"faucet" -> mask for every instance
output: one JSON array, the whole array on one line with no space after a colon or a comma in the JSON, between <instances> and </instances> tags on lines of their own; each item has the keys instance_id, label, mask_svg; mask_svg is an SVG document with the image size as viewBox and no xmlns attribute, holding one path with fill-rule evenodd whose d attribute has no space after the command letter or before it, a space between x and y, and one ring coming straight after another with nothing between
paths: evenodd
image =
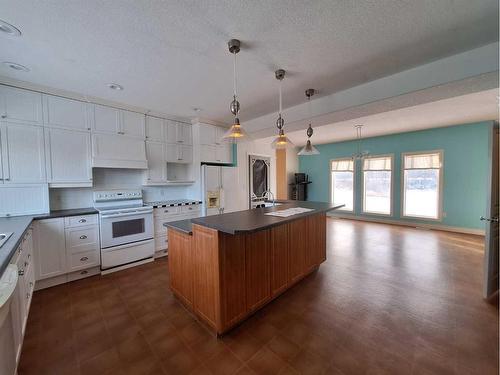
<instances>
[{"instance_id":1,"label":"faucet","mask_svg":"<svg viewBox=\"0 0 500 375\"><path fill-rule=\"evenodd\" d=\"M264 193L264 197L266 197L270 195L272 199L273 208L275 205L275 201L274 194L270 191L272 190L266 190Z\"/></svg>"}]
</instances>

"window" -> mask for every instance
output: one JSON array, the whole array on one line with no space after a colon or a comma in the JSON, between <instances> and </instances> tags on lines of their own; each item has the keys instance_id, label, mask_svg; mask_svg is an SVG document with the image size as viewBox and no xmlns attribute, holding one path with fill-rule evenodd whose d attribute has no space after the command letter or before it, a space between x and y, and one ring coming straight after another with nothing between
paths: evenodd
<instances>
[{"instance_id":1,"label":"window","mask_svg":"<svg viewBox=\"0 0 500 375\"><path fill-rule=\"evenodd\" d=\"M377 214L390 215L392 212L391 208L392 206L391 198L392 194L392 156L379 156L375 157L370 157L363 160L363 213L373 213Z\"/></svg>"},{"instance_id":2,"label":"window","mask_svg":"<svg viewBox=\"0 0 500 375\"><path fill-rule=\"evenodd\" d=\"M331 160L331 201L335 204L343 204L346 205L338 210L340 210L352 212L354 207L354 161L350 159L343 159L339 160Z\"/></svg>"},{"instance_id":3,"label":"window","mask_svg":"<svg viewBox=\"0 0 500 375\"><path fill-rule=\"evenodd\" d=\"M432 219L440 219L440 213L441 191L440 187L442 152L435 152L433 153L403 154L404 183L403 192L403 216Z\"/></svg>"}]
</instances>

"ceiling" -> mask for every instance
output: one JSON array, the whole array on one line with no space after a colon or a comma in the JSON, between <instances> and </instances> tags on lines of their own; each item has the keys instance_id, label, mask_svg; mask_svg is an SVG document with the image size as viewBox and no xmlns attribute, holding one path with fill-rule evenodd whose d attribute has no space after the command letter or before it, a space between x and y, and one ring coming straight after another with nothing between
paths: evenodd
<instances>
[{"instance_id":1,"label":"ceiling","mask_svg":"<svg viewBox=\"0 0 500 375\"><path fill-rule=\"evenodd\" d=\"M273 71L279 67L288 70L284 84L284 108L304 102L304 88L315 87L319 97L498 40L498 0L419 0L336 1L318 0L304 4L303 0L246 1L224 0L163 1L101 0L72 1L0 0L1 18L22 30L22 37L0 37L0 59L29 66L30 72L16 72L4 66L0 66L0 76L149 109L155 112L187 117L202 116L216 121L227 122L231 120L228 108L232 92L232 61L225 42L234 37L242 40L242 50L238 56L238 74L242 122L277 110L277 86ZM115 82L125 87L124 91L112 91L105 85ZM203 110L194 114L194 106Z\"/></svg>"},{"instance_id":2,"label":"ceiling","mask_svg":"<svg viewBox=\"0 0 500 375\"><path fill-rule=\"evenodd\" d=\"M334 123L319 127L314 127L314 133L311 139L313 144L322 144L342 141L356 138L355 124L363 124L362 137L367 137L406 132L453 125L499 119L498 107L499 99L499 89L492 89L486 91L460 96L396 110ZM307 139L305 130L286 133L295 145L302 147ZM271 137L265 140L271 142Z\"/></svg>"}]
</instances>

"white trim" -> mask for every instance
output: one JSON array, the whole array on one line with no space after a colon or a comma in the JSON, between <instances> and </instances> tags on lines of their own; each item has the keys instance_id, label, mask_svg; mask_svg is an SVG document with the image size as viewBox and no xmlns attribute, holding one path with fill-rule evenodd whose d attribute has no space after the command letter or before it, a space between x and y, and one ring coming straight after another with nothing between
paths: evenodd
<instances>
[{"instance_id":1,"label":"white trim","mask_svg":"<svg viewBox=\"0 0 500 375\"><path fill-rule=\"evenodd\" d=\"M355 213L356 203L356 172L357 164L356 160L352 160L353 161L353 171L342 171L345 172L351 172L353 176L353 191L352 196L353 205L352 210L340 208L338 210L349 213ZM328 164L329 188L329 200L333 205L332 197L333 193L332 178L332 162L334 161L351 160L350 157L344 157L331 159Z\"/></svg>"},{"instance_id":2,"label":"white trim","mask_svg":"<svg viewBox=\"0 0 500 375\"><path fill-rule=\"evenodd\" d=\"M400 217L403 218L423 220L433 222L442 222L443 216L443 204L444 166L444 149L439 149L437 150L418 151L408 152L401 152L401 170L400 193ZM438 204L438 217L434 218L414 216L405 215L404 205L405 203L405 176L404 157L407 155L416 155L431 154L433 153L438 153L440 158L439 179Z\"/></svg>"},{"instance_id":3,"label":"white trim","mask_svg":"<svg viewBox=\"0 0 500 375\"><path fill-rule=\"evenodd\" d=\"M361 203L362 201L361 208L361 214L365 214L381 216L386 217L393 217L394 213L394 208L393 210L394 202L393 196L394 190L394 156L393 152L388 154L376 155L371 155L365 158L365 159L376 158L389 157L391 161L391 167L390 174L391 172L390 195L390 211L391 212L387 213L368 211L365 210L365 180L364 159L361 167Z\"/></svg>"},{"instance_id":4,"label":"white trim","mask_svg":"<svg viewBox=\"0 0 500 375\"><path fill-rule=\"evenodd\" d=\"M361 221L380 223L382 224L397 225L423 229L438 230L451 232L485 236L485 231L481 229L475 229L460 227L456 227L444 225L412 222L393 219L353 216L355 215L344 215L337 210L326 215L335 219L343 219Z\"/></svg>"}]
</instances>

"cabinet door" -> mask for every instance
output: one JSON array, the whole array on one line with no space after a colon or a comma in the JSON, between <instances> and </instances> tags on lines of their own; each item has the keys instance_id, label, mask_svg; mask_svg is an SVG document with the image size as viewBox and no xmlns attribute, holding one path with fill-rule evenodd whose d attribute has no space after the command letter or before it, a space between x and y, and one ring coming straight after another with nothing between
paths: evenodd
<instances>
[{"instance_id":1,"label":"cabinet door","mask_svg":"<svg viewBox=\"0 0 500 375\"><path fill-rule=\"evenodd\" d=\"M38 126L18 124L7 122L3 122L0 128L2 145L3 177L5 183L40 183L46 181L43 127Z\"/></svg>"},{"instance_id":2,"label":"cabinet door","mask_svg":"<svg viewBox=\"0 0 500 375\"><path fill-rule=\"evenodd\" d=\"M45 132L45 136L47 160L48 182L58 184L75 184L86 183L91 184L92 179L91 156L91 135L87 132L75 131L62 129L46 128Z\"/></svg>"},{"instance_id":3,"label":"cabinet door","mask_svg":"<svg viewBox=\"0 0 500 375\"><path fill-rule=\"evenodd\" d=\"M270 258L271 270L270 274L271 292L272 296L279 294L287 288L289 279L289 271L288 267L289 261L289 245L288 240L289 238L288 225L281 225L271 229L271 251Z\"/></svg>"},{"instance_id":4,"label":"cabinet door","mask_svg":"<svg viewBox=\"0 0 500 375\"><path fill-rule=\"evenodd\" d=\"M179 145L179 162L186 163L192 163L193 161L193 147L188 145Z\"/></svg>"},{"instance_id":5,"label":"cabinet door","mask_svg":"<svg viewBox=\"0 0 500 375\"><path fill-rule=\"evenodd\" d=\"M31 91L3 86L0 86L0 118L13 122L20 122L28 124L42 125L43 121L42 116L42 94Z\"/></svg>"},{"instance_id":6,"label":"cabinet door","mask_svg":"<svg viewBox=\"0 0 500 375\"><path fill-rule=\"evenodd\" d=\"M207 145L203 144L201 145L200 146L200 160L203 162L215 162L216 160L216 146L214 145Z\"/></svg>"},{"instance_id":7,"label":"cabinet door","mask_svg":"<svg viewBox=\"0 0 500 375\"><path fill-rule=\"evenodd\" d=\"M117 134L121 133L120 122L120 111L115 108L99 105L94 105L94 113L93 130L96 132L113 134Z\"/></svg>"},{"instance_id":8,"label":"cabinet door","mask_svg":"<svg viewBox=\"0 0 500 375\"><path fill-rule=\"evenodd\" d=\"M90 130L87 113L88 109L88 103L83 102L50 95L44 95L44 112L46 125L53 127L59 127L82 130Z\"/></svg>"},{"instance_id":9,"label":"cabinet door","mask_svg":"<svg viewBox=\"0 0 500 375\"><path fill-rule=\"evenodd\" d=\"M147 180L148 183L161 182L166 182L166 167L165 146L163 143L153 142L146 141L146 155L148 163Z\"/></svg>"},{"instance_id":10,"label":"cabinet door","mask_svg":"<svg viewBox=\"0 0 500 375\"><path fill-rule=\"evenodd\" d=\"M310 270L320 265L324 261L326 260L326 214L319 214L307 217L307 227L308 249L306 253L305 260L306 269Z\"/></svg>"},{"instance_id":11,"label":"cabinet door","mask_svg":"<svg viewBox=\"0 0 500 375\"><path fill-rule=\"evenodd\" d=\"M205 145L210 145L215 144L216 140L217 127L210 125L206 124L202 124L199 126L200 140L200 144Z\"/></svg>"},{"instance_id":12,"label":"cabinet door","mask_svg":"<svg viewBox=\"0 0 500 375\"><path fill-rule=\"evenodd\" d=\"M64 218L58 218L54 219L48 219L35 222L33 235L34 237L34 250L36 273L35 271L36 280L39 280L64 274L66 273L66 252L65 245L64 222Z\"/></svg>"},{"instance_id":13,"label":"cabinet door","mask_svg":"<svg viewBox=\"0 0 500 375\"><path fill-rule=\"evenodd\" d=\"M192 126L189 124L178 123L177 128L178 137L178 142L188 145L192 145Z\"/></svg>"},{"instance_id":14,"label":"cabinet door","mask_svg":"<svg viewBox=\"0 0 500 375\"><path fill-rule=\"evenodd\" d=\"M304 276L306 268L305 264L306 260L305 258L308 246L307 239L307 219L301 219L290 222L288 225L289 237L289 281L292 283L298 280Z\"/></svg>"},{"instance_id":15,"label":"cabinet door","mask_svg":"<svg viewBox=\"0 0 500 375\"><path fill-rule=\"evenodd\" d=\"M179 145L175 144L167 144L165 145L166 153L166 160L167 162L178 163L182 161L181 157L179 153Z\"/></svg>"},{"instance_id":16,"label":"cabinet door","mask_svg":"<svg viewBox=\"0 0 500 375\"><path fill-rule=\"evenodd\" d=\"M170 143L177 143L177 124L175 121L171 120L165 120L165 142Z\"/></svg>"},{"instance_id":17,"label":"cabinet door","mask_svg":"<svg viewBox=\"0 0 500 375\"><path fill-rule=\"evenodd\" d=\"M247 311L255 310L269 300L271 296L270 271L270 230L261 230L246 236L245 245L246 249L245 254L245 269L246 297Z\"/></svg>"},{"instance_id":18,"label":"cabinet door","mask_svg":"<svg viewBox=\"0 0 500 375\"><path fill-rule=\"evenodd\" d=\"M145 138L145 115L140 113L122 110L121 113L121 130L122 134L129 136L137 137L143 139Z\"/></svg>"},{"instance_id":19,"label":"cabinet door","mask_svg":"<svg viewBox=\"0 0 500 375\"><path fill-rule=\"evenodd\" d=\"M145 142L140 139L121 135L99 134L93 134L92 139L92 144L93 166L96 167L123 168L134 168L147 169L147 162L145 148Z\"/></svg>"},{"instance_id":20,"label":"cabinet door","mask_svg":"<svg viewBox=\"0 0 500 375\"><path fill-rule=\"evenodd\" d=\"M48 186L46 183L36 184L30 183L28 184L6 184L1 187L0 202L0 216L36 215L49 212L49 201Z\"/></svg>"},{"instance_id":21,"label":"cabinet door","mask_svg":"<svg viewBox=\"0 0 500 375\"><path fill-rule=\"evenodd\" d=\"M220 144L222 145L218 145L215 147L216 155L216 161L222 163L231 163L232 158L231 151L231 146L228 144Z\"/></svg>"},{"instance_id":22,"label":"cabinet door","mask_svg":"<svg viewBox=\"0 0 500 375\"><path fill-rule=\"evenodd\" d=\"M146 140L150 141L161 142L165 141L164 130L164 120L160 118L150 116L146 116Z\"/></svg>"}]
</instances>

